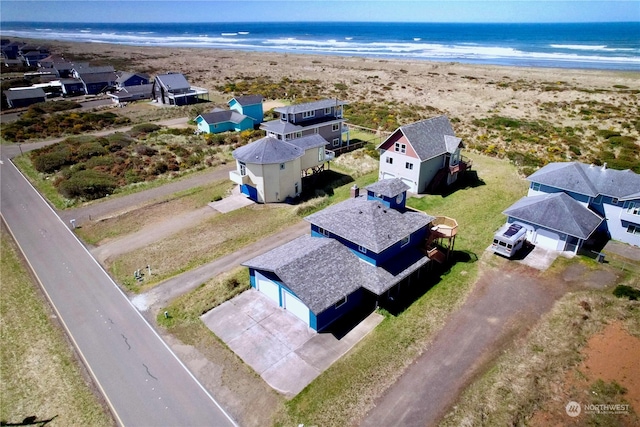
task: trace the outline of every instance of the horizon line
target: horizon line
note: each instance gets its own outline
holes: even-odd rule
[[[609,24],[632,23],[640,24],[640,20],[618,21],[516,21],[443,21],[395,21],[373,20],[369,21],[365,20],[329,20],[325,21],[305,20],[262,21],[170,21],[138,22],[132,21],[128,22],[116,21],[40,21],[18,20],[4,20],[0,19],[0,23],[20,23],[43,24],[84,24],[88,25],[97,24],[138,24],[142,25],[165,24],[261,24],[314,23],[320,24],[333,23],[365,23],[370,24],[377,23],[386,24],[390,23],[409,24]]]

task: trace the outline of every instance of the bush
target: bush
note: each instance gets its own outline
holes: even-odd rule
[[[159,152],[155,149],[151,147],[144,145],[137,145],[134,149],[137,154],[147,156],[152,156],[158,153]]]
[[[161,126],[155,124],[149,123],[142,123],[144,124],[135,125],[132,129],[128,131],[128,134],[133,137],[137,137],[142,135],[151,133],[161,129]]]
[[[116,187],[116,182],[111,176],[105,173],[90,169],[73,172],[69,178],[58,183],[58,190],[64,196],[71,199],[79,198],[91,200],[103,197],[113,192]]]
[[[42,149],[33,151],[31,154],[31,159],[35,169],[39,172],[44,173],[52,173],[58,170],[63,166],[71,164],[71,151],[65,146],[58,146],[51,150]]]
[[[631,300],[640,300],[640,290],[626,285],[619,285],[613,290],[613,295],[619,298],[623,298],[625,297]]]

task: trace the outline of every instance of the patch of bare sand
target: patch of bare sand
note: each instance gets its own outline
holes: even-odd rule
[[[579,366],[568,372],[558,390],[557,397],[546,405],[548,410],[536,412],[530,421],[529,425],[535,427],[561,426],[572,425],[584,425],[587,421],[584,415],[572,418],[566,414],[565,406],[570,401],[574,401],[584,404],[588,403],[599,404],[611,403],[624,405],[625,401],[608,402],[594,394],[590,391],[591,386],[599,379],[607,383],[615,382],[627,390],[622,398],[628,403],[636,414],[640,413],[640,371],[637,364],[640,359],[640,338],[635,337],[628,333],[620,322],[614,322],[606,327],[603,331],[591,337],[582,352],[583,361]],[[638,418],[628,415],[604,415],[608,417],[617,417],[612,425],[635,426]]]

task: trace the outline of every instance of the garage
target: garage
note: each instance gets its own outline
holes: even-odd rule
[[[539,246],[543,248],[554,250],[558,250],[559,242],[560,238],[558,234],[552,231],[542,228],[538,228],[536,232],[536,239],[534,243]]]
[[[280,307],[280,289],[279,285],[273,282],[265,277],[260,273],[256,272],[256,286],[257,290],[264,294],[277,304]]]
[[[306,305],[290,292],[283,288],[283,308],[290,312],[308,325],[310,321],[310,315],[309,310]]]

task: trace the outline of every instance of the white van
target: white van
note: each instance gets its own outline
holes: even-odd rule
[[[494,252],[510,258],[514,256],[523,246],[526,240],[527,229],[523,224],[515,223],[508,223],[501,227],[494,236],[493,242],[491,247]]]

